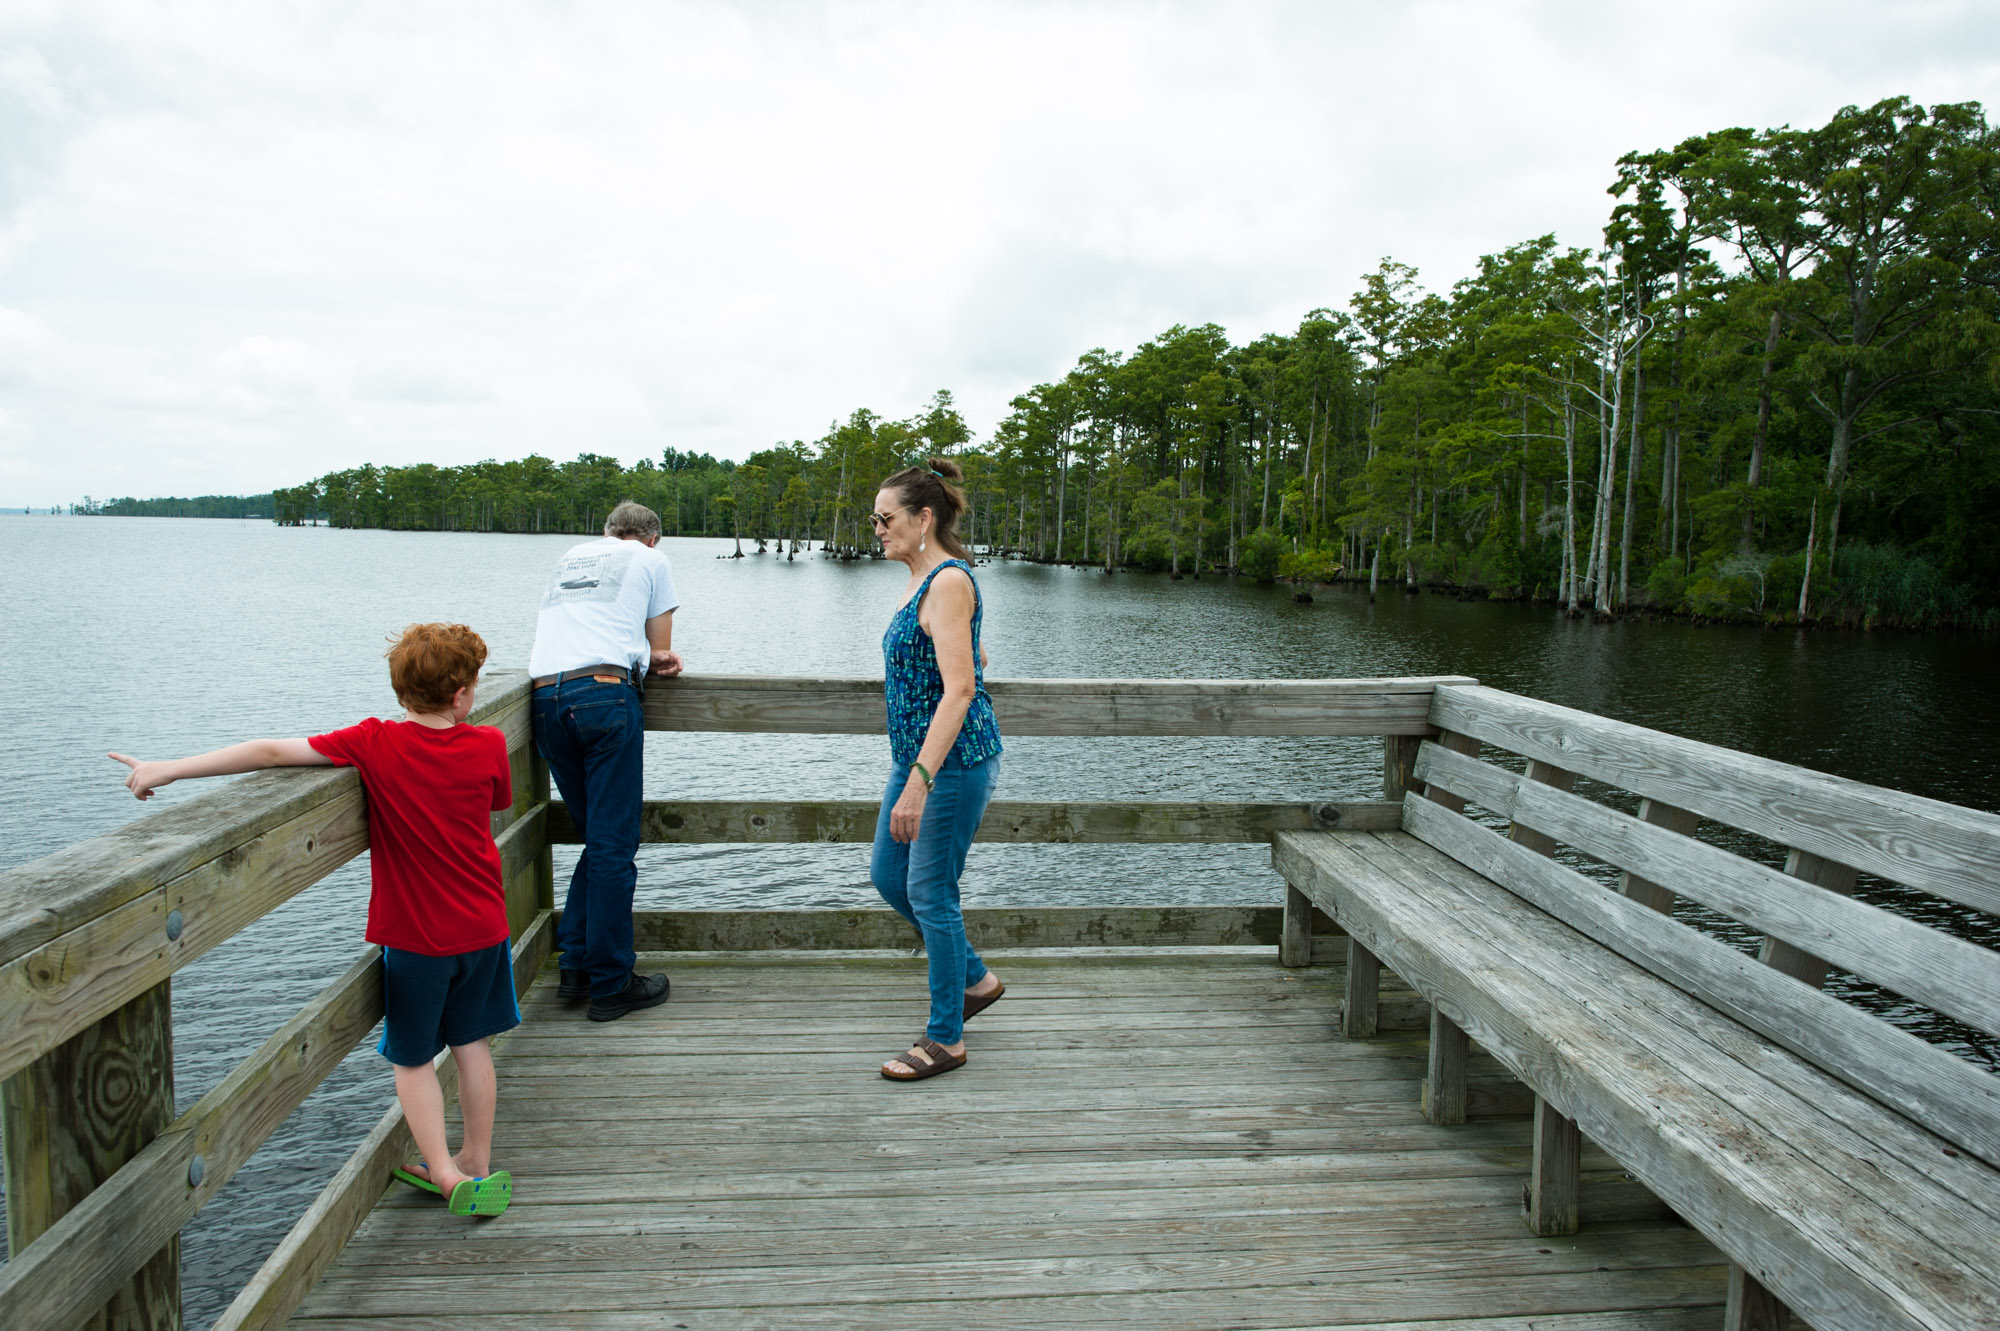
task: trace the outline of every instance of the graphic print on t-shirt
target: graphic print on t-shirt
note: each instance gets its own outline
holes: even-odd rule
[[[633,545],[621,541],[618,548],[582,548],[573,551],[561,560],[547,588],[542,604],[543,608],[580,602],[610,602],[616,600],[633,559]]]

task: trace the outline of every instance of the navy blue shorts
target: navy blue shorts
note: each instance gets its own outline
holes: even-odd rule
[[[444,1047],[467,1045],[511,1029],[522,1021],[515,991],[510,946],[505,940],[485,949],[451,956],[436,957],[388,947],[383,948],[385,1022],[378,1052],[397,1066],[418,1067],[430,1063]]]

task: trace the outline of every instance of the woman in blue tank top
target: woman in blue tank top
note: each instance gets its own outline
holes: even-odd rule
[[[981,602],[966,551],[953,530],[964,505],[957,464],[936,458],[890,475],[876,497],[872,523],[886,555],[909,566],[909,581],[883,639],[888,728],[892,760],[874,843],[870,877],[886,902],[921,931],[928,960],[931,1012],[923,1038],[881,1066],[883,1077],[904,1082],[927,1078],[964,1066],[963,1021],[996,1000],[1005,989],[966,941],[958,885],[967,853],[999,777],[1001,740],[983,683],[984,654],[980,644]]]

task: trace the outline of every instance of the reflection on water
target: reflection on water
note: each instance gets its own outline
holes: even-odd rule
[[[139,816],[105,749],[164,757],[262,734],[301,735],[396,711],[381,657],[386,638],[413,620],[464,620],[487,637],[495,665],[525,664],[545,573],[573,538],[284,529],[252,522],[0,517],[0,672],[13,683],[0,702],[0,781],[9,808],[33,810],[0,845],[0,868],[24,862]],[[1991,639],[1775,632],[1632,622],[1594,626],[1536,608],[1338,589],[1295,604],[1289,588],[1003,563],[980,570],[994,677],[1295,677],[1451,674],[1708,741],[1991,811],[2000,803],[2000,714],[1984,697]],[[696,672],[879,674],[879,633],[903,588],[901,566],[763,557],[729,560],[727,541],[666,540],[684,599],[675,641]],[[1380,790],[1380,746],[1368,741],[1013,738],[1003,799],[1294,799],[1373,796]],[[177,1101],[189,1105],[348,963],[360,947],[367,870],[355,863],[175,977]],[[356,1052],[185,1234],[188,1325],[207,1325],[392,1099],[390,1076],[370,1047]],[[1279,892],[1263,847],[978,846],[967,871],[969,903],[1272,902]],[[876,798],[886,771],[886,743],[869,737],[649,735],[649,797]],[[653,847],[642,855],[642,907],[851,905],[869,903],[865,846]],[[1969,911],[1924,903],[1956,928],[1992,926]],[[200,784],[164,791],[161,806],[201,793]],[[1864,896],[1898,890],[1864,882]]]

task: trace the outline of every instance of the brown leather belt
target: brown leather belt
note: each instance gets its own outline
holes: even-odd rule
[[[615,680],[605,678],[602,682],[630,683],[636,687],[640,678],[632,667],[600,664],[562,672],[556,675],[534,678],[532,687],[537,690],[581,678],[597,676],[616,676]]]

